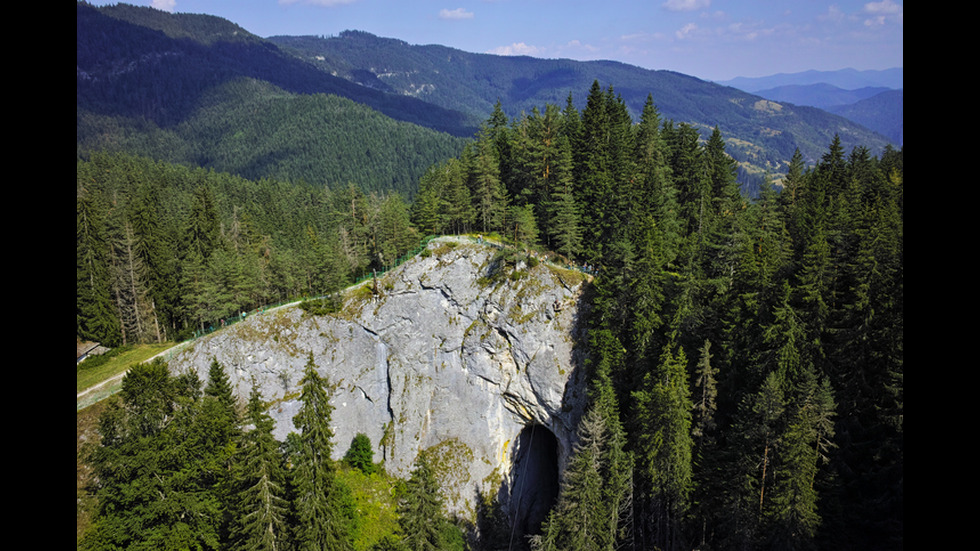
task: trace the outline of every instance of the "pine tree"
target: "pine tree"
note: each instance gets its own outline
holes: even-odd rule
[[[347,523],[338,507],[339,493],[335,479],[335,468],[331,456],[333,448],[331,422],[333,407],[329,402],[328,382],[318,374],[312,351],[305,366],[300,397],[301,407],[293,421],[299,432],[299,448],[294,459],[293,474],[295,489],[295,508],[298,519],[296,538],[299,549],[313,551],[348,549],[352,545]]]

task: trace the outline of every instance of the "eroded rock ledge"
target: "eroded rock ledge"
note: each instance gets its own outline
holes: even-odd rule
[[[581,274],[512,255],[510,263],[500,263],[497,248],[452,240],[436,240],[429,244],[429,253],[412,259],[377,281],[378,293],[349,291],[342,311],[330,316],[311,316],[296,306],[258,315],[196,343],[169,360],[173,371],[196,370],[204,381],[213,357],[225,367],[239,396],[246,399],[254,379],[271,408],[280,440],[294,429],[292,419],[298,410],[299,381],[310,351],[320,371],[333,384],[334,457],[339,459],[359,431],[369,436],[375,449],[375,461],[383,460],[389,473],[407,477],[419,452],[433,457],[450,511],[471,515],[478,495],[499,495],[507,502],[517,474],[514,468],[525,427],[547,427],[557,440],[556,464],[560,470],[566,461],[585,399],[585,379],[576,343],[580,341],[581,296],[587,280]]]

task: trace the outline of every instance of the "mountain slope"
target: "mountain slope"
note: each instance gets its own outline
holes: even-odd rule
[[[612,61],[581,62],[564,59],[541,59],[469,53],[438,45],[417,46],[395,39],[378,37],[365,32],[347,31],[336,37],[273,37],[269,40],[325,71],[377,89],[410,95],[450,109],[463,110],[485,119],[499,99],[506,113],[512,117],[550,103],[563,106],[570,93],[581,110],[590,85],[597,79],[603,87],[610,86],[622,97],[637,120],[647,96],[651,95],[662,115],[673,122],[687,122],[707,131],[717,125],[729,141],[727,150],[739,160],[760,170],[781,168],[798,146],[806,157],[816,160],[837,133],[847,149],[860,144],[878,152],[888,140],[847,120],[820,110],[777,104],[746,92],[670,71],[654,71]]]
[[[880,134],[899,146],[903,145],[903,94],[901,89],[895,90],[883,86],[866,87],[850,90],[843,89],[827,83],[793,84],[757,91],[758,95],[774,101],[814,107],[839,115]]]
[[[903,115],[903,90],[889,90],[860,101],[847,105],[842,105],[828,108],[828,111],[838,114],[865,126],[871,128],[888,137],[898,144],[903,145],[904,134]]]
[[[817,83],[808,85],[787,85],[755,92],[757,94],[770,100],[816,107],[833,112],[830,108],[838,106],[853,104],[892,89],[885,87],[865,87],[851,90],[847,90],[827,83]]]
[[[381,93],[320,71],[292,56],[285,55],[273,44],[247,32],[231,22],[213,16],[190,14],[170,14],[158,10],[121,4],[97,9],[85,4],[77,4],[77,59],[80,101],[122,114],[147,116],[162,126],[177,121],[195,107],[201,93],[217,84],[239,77],[247,77],[268,82],[289,92],[301,94],[325,93],[353,99],[393,118],[462,136],[471,136],[474,129],[473,121],[461,113],[449,111],[412,98]]]
[[[78,156],[99,150],[124,151],[165,161],[207,167],[253,179],[268,178],[339,186],[355,183],[367,190],[399,191],[410,197],[427,167],[458,154],[477,124],[464,115],[411,98],[386,94],[328,75],[225,20],[209,16],[168,14],[154,9],[120,5],[96,9],[80,2],[77,6],[77,106],[76,129]]]

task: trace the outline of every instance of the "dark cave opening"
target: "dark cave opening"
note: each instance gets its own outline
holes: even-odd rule
[[[557,500],[559,488],[559,473],[558,464],[559,450],[557,438],[548,428],[536,423],[525,427],[520,434],[515,451],[515,459],[512,469],[512,492],[510,502],[510,516],[514,531],[522,541],[527,536],[539,533],[541,525]]]

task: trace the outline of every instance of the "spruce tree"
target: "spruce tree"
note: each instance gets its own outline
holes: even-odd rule
[[[654,370],[646,374],[641,390],[634,391],[637,450],[637,466],[648,489],[647,502],[648,517],[640,520],[652,532],[653,544],[660,549],[674,549],[683,547],[682,527],[690,504],[689,499],[692,489],[692,446],[691,413],[693,409],[687,377],[686,357],[682,348],[674,352],[671,344],[667,344]]]
[[[257,387],[253,384],[249,399],[245,421],[251,428],[242,432],[236,463],[236,502],[232,508],[234,514],[231,535],[232,548],[247,551],[274,551],[287,549],[289,542],[289,506],[286,474],[279,444],[273,436],[274,423],[262,401]]]
[[[575,148],[575,170],[576,194],[582,207],[583,240],[586,256],[594,260],[601,257],[603,245],[608,237],[606,230],[611,221],[611,205],[606,201],[610,196],[613,183],[609,167],[608,134],[610,122],[608,117],[606,96],[598,82],[594,81],[588,95],[586,108],[582,112],[579,141]]]
[[[375,472],[375,466],[373,460],[373,453],[370,440],[364,433],[358,433],[352,440],[350,447],[343,459],[346,464],[361,471],[366,474],[370,474]]]
[[[104,438],[93,458],[93,466],[99,481],[99,516],[82,547],[88,549],[124,548],[143,549],[220,549],[221,502],[212,476],[225,444],[220,438],[214,440],[213,420],[202,411],[200,380],[192,373],[171,378],[165,363],[159,361],[134,366],[124,378],[120,407],[110,407],[99,423]]]
[[[532,549],[536,551],[603,551],[613,549],[606,526],[601,517],[607,514],[607,504],[602,502],[604,482],[601,475],[603,448],[607,445],[606,420],[598,409],[589,409],[578,428],[579,437],[571,459],[565,472],[558,500],[543,525],[541,534],[533,536],[531,540]]]
[[[223,541],[227,541],[235,498],[234,480],[230,474],[240,436],[240,425],[239,406],[226,372],[217,359],[213,358],[209,369],[208,380],[196,414],[195,423],[202,427],[208,445],[213,447],[208,464],[202,471],[203,483],[213,488],[223,510],[221,532]]]
[[[416,460],[412,473],[405,486],[405,492],[398,505],[398,522],[404,547],[411,551],[436,551],[442,549],[442,535],[444,519],[440,491],[432,468],[424,454],[420,454]]]
[[[715,511],[716,518],[715,522],[726,534],[721,538],[725,547],[756,547],[766,539],[767,525],[766,519],[777,476],[776,467],[779,447],[784,430],[786,402],[784,391],[784,382],[773,371],[762,382],[757,390],[747,395],[740,404],[731,436],[733,445],[729,451],[731,455],[725,463],[726,477],[731,483],[727,488],[724,508]]]
[[[581,210],[575,195],[572,168],[572,153],[569,139],[565,136],[560,136],[554,166],[555,176],[547,201],[544,205],[547,221],[543,227],[552,249],[568,258],[574,258],[582,248]]]
[[[112,283],[111,288],[120,322],[123,344],[131,344],[158,341],[159,332],[152,330],[158,326],[153,309],[147,281],[147,270],[142,258],[135,254],[135,238],[131,225],[122,212],[117,209],[112,217],[113,222],[110,232],[111,278]]]
[[[720,479],[718,475],[722,461],[719,440],[720,432],[717,417],[717,399],[718,393],[717,382],[718,368],[712,364],[711,343],[708,339],[699,351],[699,358],[693,372],[694,379],[693,392],[692,429],[691,433],[693,442],[692,467],[693,488],[691,500],[693,521],[692,530],[695,539],[702,547],[706,545],[710,534],[714,531],[714,526],[707,525],[711,514],[718,509],[721,502],[719,498],[728,481]]]
[[[76,203],[76,332],[79,337],[103,343],[108,346],[115,346],[121,341],[119,323],[113,305],[110,292],[109,256],[104,217],[91,192],[83,189],[78,192]]]
[[[600,330],[592,339],[594,364],[590,387],[590,404],[579,425],[576,447],[564,476],[557,503],[542,525],[542,533],[531,538],[532,548],[538,551],[565,550],[574,551],[597,550],[610,551],[622,545],[632,546],[633,471],[634,467],[633,454],[626,449],[626,434],[621,422],[618,403],[610,375],[614,365],[622,362],[624,349],[608,330]]]
[[[299,432],[298,440],[299,446],[294,458],[293,475],[295,498],[294,507],[297,515],[296,538],[298,548],[307,551],[341,550],[350,548],[352,544],[347,520],[343,517],[338,505],[340,497],[335,478],[335,468],[331,456],[333,448],[331,422],[333,407],[329,402],[329,385],[327,380],[320,376],[311,351],[301,380],[300,409],[293,421]]]
[[[781,549],[814,549],[818,547],[816,538],[822,519],[818,507],[822,468],[826,469],[833,444],[836,405],[829,381],[818,377],[811,364],[798,372],[786,394],[789,398],[786,425],[781,441],[777,471],[767,515],[770,520],[768,539],[772,546]]]
[[[152,179],[146,182],[141,182],[129,207],[129,219],[135,239],[134,246],[134,254],[140,258],[147,272],[147,287],[154,315],[155,331],[158,340],[166,340],[171,326],[177,321],[179,315],[176,309],[178,288],[177,269],[177,262],[168,245],[168,228],[161,216],[160,192],[157,180]]]
[[[470,154],[467,158],[469,188],[478,227],[484,232],[497,231],[503,228],[509,202],[507,190],[501,179],[499,161],[496,150],[485,126],[477,139],[468,150]]]

